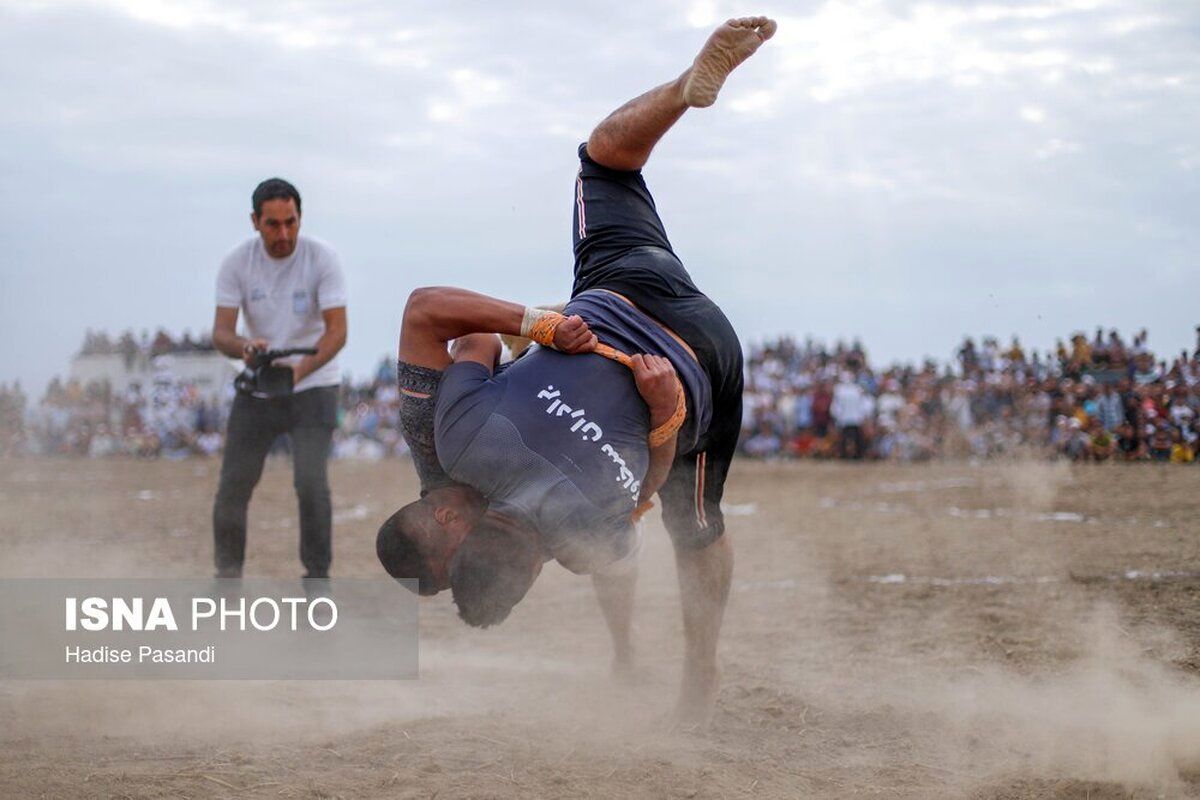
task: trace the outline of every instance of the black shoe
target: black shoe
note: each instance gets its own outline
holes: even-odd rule
[[[222,567],[217,569],[214,577],[217,579],[241,579],[242,575],[242,569],[239,565],[238,567]]]

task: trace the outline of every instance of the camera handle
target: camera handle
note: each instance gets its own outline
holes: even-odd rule
[[[311,347],[272,349],[253,353],[252,364],[240,373],[234,381],[235,389],[261,398],[286,396],[292,394],[292,376],[290,368],[272,366],[275,360],[296,355],[315,355],[318,349]]]

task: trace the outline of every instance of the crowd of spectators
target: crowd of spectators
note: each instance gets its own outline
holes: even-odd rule
[[[213,351],[209,338],[194,339],[186,333],[177,339],[160,329],[152,339],[145,331],[138,340],[129,330],[117,338],[87,331],[79,356],[122,355],[127,370],[139,362],[146,377],[116,391],[108,381],[51,380],[42,398],[31,404],[20,384],[0,384],[0,455],[106,456],[121,455],[148,458],[175,458],[218,455],[223,446],[223,433],[234,394],[231,369],[228,384],[209,390],[172,375],[170,356],[186,352]],[[356,385],[348,381],[343,386],[334,443],[334,457],[375,459],[407,454],[407,446],[399,434],[398,413],[399,398],[393,362],[386,358],[370,380]],[[276,444],[278,450],[287,451],[286,437]]]
[[[1194,462],[1200,429],[1200,328],[1195,352],[1161,360],[1148,349],[1146,330],[1139,331],[1127,345],[1118,332],[1097,329],[1093,337],[1078,333],[1046,355],[1026,351],[1015,336],[1006,347],[993,337],[965,340],[951,362],[872,368],[860,343],[827,347],[809,340],[799,343],[788,337],[753,348],[749,355],[741,450],[751,457],[879,459],[913,461],[942,457],[983,457],[1018,454],[1096,461],[1100,460]]]
[[[227,406],[219,397],[204,395],[195,385],[176,380],[166,370],[159,370],[147,384],[133,383],[123,392],[114,391],[109,383],[52,380],[40,402],[12,419],[5,418],[4,452],[95,457],[115,455],[179,458],[191,455],[211,455],[220,451]]]
[[[343,458],[377,459],[408,454],[408,446],[400,434],[399,415],[399,392],[394,359],[384,358],[369,381],[355,384],[347,380],[342,385],[338,427],[334,439],[334,457]]]
[[[741,452],[749,457],[920,460],[944,457],[988,457],[1006,454],[1093,460],[1194,462],[1200,434],[1200,339],[1195,352],[1160,360],[1149,350],[1144,329],[1127,344],[1117,332],[1097,330],[1092,338],[1078,333],[1048,353],[1026,352],[1015,336],[1006,347],[995,338],[965,339],[950,362],[873,368],[861,343],[826,345],[786,338],[753,347],[748,355]],[[211,342],[185,335],[177,340],[161,331],[155,336],[88,334],[80,355],[112,354],[149,359],[149,378],[116,392],[107,382],[52,381],[38,402],[30,404],[20,384],[0,384],[0,454],[163,457],[210,456],[220,453],[233,385],[207,392],[172,376],[165,354],[211,349]],[[408,453],[398,425],[399,398],[393,362],[386,358],[366,382],[343,382],[334,457],[379,459]]]
[[[117,337],[87,330],[78,356],[121,356],[125,369],[146,376],[116,391],[110,382],[53,379],[38,402],[30,404],[19,384],[0,385],[0,454],[92,456],[126,455],[144,457],[179,457],[216,454],[222,446],[221,432],[228,409],[228,397],[222,392],[203,392],[198,386],[173,377],[166,357],[182,353],[215,351],[208,337],[194,338],[187,332],[176,339],[160,328],[152,338],[146,330],[137,338],[129,329]]]
[[[18,452],[22,449],[24,428],[27,404],[27,398],[18,380],[12,384],[0,383],[0,455]]]
[[[216,455],[222,450],[224,429],[233,395],[232,385],[217,393],[204,393],[196,384],[175,379],[163,368],[147,384],[133,383],[123,392],[114,391],[108,383],[52,380],[40,402],[29,407],[19,385],[0,385],[0,455],[124,456],[177,458]],[[369,382],[343,385],[339,413],[339,423],[334,438],[334,457],[374,459],[408,454],[407,445],[399,434],[398,415],[399,398],[393,367],[387,366]],[[276,446],[281,453],[288,448],[284,438]]]

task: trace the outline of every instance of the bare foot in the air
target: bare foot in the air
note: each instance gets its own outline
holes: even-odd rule
[[[713,104],[728,75],[740,64],[752,55],[761,45],[774,34],[777,26],[775,21],[765,17],[748,17],[730,20],[721,26],[710,36],[686,75],[682,97],[689,107],[707,107]]]

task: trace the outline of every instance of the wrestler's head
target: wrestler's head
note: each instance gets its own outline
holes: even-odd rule
[[[486,498],[470,486],[453,485],[430,490],[420,499],[402,507],[380,526],[377,536],[377,555],[385,569],[393,578],[417,578],[419,594],[432,595],[450,587],[450,562],[467,535],[476,525],[488,507]]]
[[[461,618],[473,627],[485,627],[501,623],[527,592],[540,572],[543,561],[537,532],[499,514],[487,513],[461,543],[450,564],[450,579],[453,596]]]

